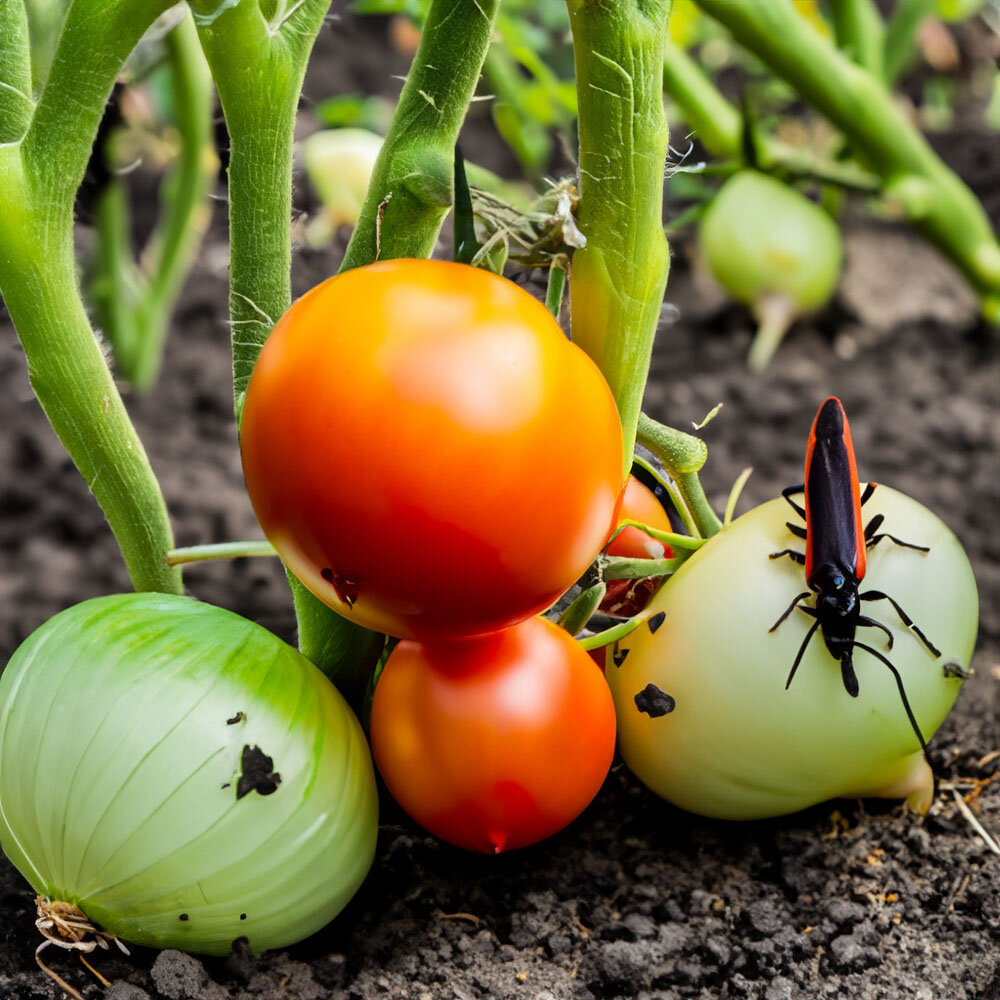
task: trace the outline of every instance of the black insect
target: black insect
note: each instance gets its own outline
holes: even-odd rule
[[[894,637],[886,625],[861,613],[861,602],[888,601],[905,625],[937,659],[941,653],[893,598],[878,590],[859,591],[866,569],[866,552],[885,539],[905,548],[927,553],[928,547],[911,544],[879,530],[885,518],[880,513],[863,526],[861,510],[877,486],[870,482],[861,495],[849,425],[842,406],[836,396],[824,400],[812,425],[806,454],[804,483],[784,489],[781,494],[806,523],[805,529],[789,522],[787,526],[793,535],[806,541],[804,553],[789,549],[770,554],[772,559],[786,556],[804,567],[809,590],[799,593],[769,631],[774,632],[797,608],[815,619],[799,648],[786,683],[788,689],[814,633],[819,630],[832,657],[839,662],[846,691],[856,698],[860,688],[853,664],[853,651],[860,648],[882,662],[893,674],[911,727],[926,752],[926,743],[911,708],[899,671],[883,653],[856,638],[857,628],[878,628],[886,634],[891,651]],[[804,508],[791,499],[796,494],[804,494]],[[814,594],[812,606],[801,602]]]

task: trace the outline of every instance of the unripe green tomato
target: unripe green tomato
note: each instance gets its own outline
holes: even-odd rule
[[[838,284],[843,254],[839,229],[826,212],[793,188],[765,174],[748,169],[735,174],[721,187],[699,224],[699,243],[705,260],[713,275],[734,299],[754,306],[768,296],[787,296],[798,315],[820,308],[830,299]]]
[[[57,614],[23,642],[0,678],[0,846],[40,895],[73,903],[108,933],[142,945],[212,954],[227,954],[235,938],[246,937],[254,952],[290,944],[319,929],[340,911],[362,883],[373,859],[377,830],[377,796],[370,754],[356,718],[330,682],[305,658],[264,629],[228,611],[182,597],[132,593],[90,600]]]
[[[620,750],[628,765],[651,790],[688,811],[725,819],[752,819],[790,813],[833,797],[908,797],[912,806],[926,810],[933,790],[932,778],[889,669],[863,650],[853,651],[860,692],[854,699],[845,691],[840,668],[816,632],[788,689],[784,688],[798,649],[814,619],[797,610],[773,633],[767,632],[798,593],[807,590],[803,568],[787,558],[770,560],[769,553],[802,546],[785,525],[798,520],[784,500],[776,499],[749,511],[704,545],[656,595],[646,611],[664,615],[638,627],[607,658],[606,674],[616,705]],[[943,653],[937,659],[903,626],[888,601],[863,602],[862,613],[885,624],[894,634],[894,649],[888,653],[882,631],[859,627],[856,638],[888,656],[902,676],[908,699],[926,740],[937,730],[953,703],[962,683],[945,664],[969,665],[977,629],[978,599],[971,568],[960,543],[939,518],[911,498],[880,485],[863,511],[866,519],[883,512],[885,529],[905,541],[930,547],[928,554],[898,547],[885,538],[870,553],[861,591],[880,590],[892,596]]]

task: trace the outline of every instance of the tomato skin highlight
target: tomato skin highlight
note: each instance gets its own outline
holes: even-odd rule
[[[513,283],[480,269],[443,261],[395,260],[360,268],[329,279],[298,300],[273,329],[250,382],[243,415],[241,447],[248,490],[261,526],[293,573],[325,603],[360,624],[401,637],[472,635],[497,630],[544,610],[582,574],[609,534],[622,486],[621,429],[613,397],[595,363],[567,339],[543,305]]]
[[[387,787],[406,812],[431,833],[457,846],[489,854],[534,843],[559,831],[583,811],[599,790],[611,764],[615,742],[614,705],[603,676],[576,642],[557,626],[541,618],[534,618],[489,636],[432,643],[400,642],[389,658],[374,692],[370,729],[374,757]]]

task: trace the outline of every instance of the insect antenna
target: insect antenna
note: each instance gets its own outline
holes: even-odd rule
[[[788,690],[811,639],[819,627],[821,622],[817,619],[808,631],[799,649],[786,682],[786,690]]]
[[[897,669],[890,660],[874,648],[858,641],[853,641],[852,646],[863,650],[874,656],[886,665],[894,677],[910,724],[920,743],[921,748],[926,756],[927,746],[908,700],[902,679]]]

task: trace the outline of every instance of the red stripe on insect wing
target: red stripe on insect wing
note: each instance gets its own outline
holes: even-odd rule
[[[862,519],[860,486],[852,437],[846,414],[843,414],[844,436],[844,441],[848,456],[852,491],[855,527],[855,576],[860,583],[866,573],[866,544]]]

